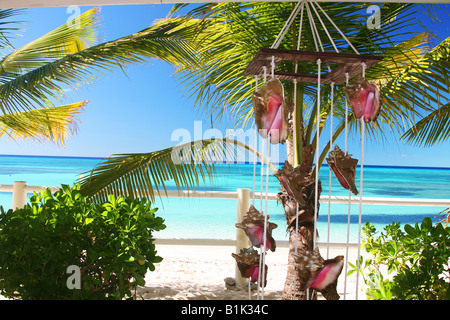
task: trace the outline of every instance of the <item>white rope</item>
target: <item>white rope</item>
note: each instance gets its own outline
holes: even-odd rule
[[[280,31],[277,37],[271,47],[271,49],[277,49],[281,43],[282,40],[287,32],[291,26],[300,9],[300,7],[303,3],[303,1],[300,2],[299,1],[289,17],[286,21],[283,27]]]
[[[348,108],[348,102],[346,98],[345,101],[345,155],[349,154],[348,153]],[[345,75],[346,77],[346,86],[348,86],[349,79],[349,75],[346,71]]]
[[[263,179],[264,161],[261,161],[261,170],[260,177],[261,175],[260,190],[260,211],[262,211],[262,209],[263,203],[262,205],[263,199],[262,200],[263,194]],[[266,84],[267,70],[266,66],[263,66],[264,75],[263,73],[264,84],[265,82]],[[264,142],[262,138],[261,142],[262,146],[262,156],[264,159]],[[263,130],[265,130],[264,128]]]
[[[256,151],[258,143],[257,134],[258,129],[255,122],[254,127],[254,149],[253,170],[253,186],[252,203],[254,207],[255,205],[255,195],[256,191],[255,187],[256,175],[256,156],[257,152]],[[249,277],[248,280],[248,288],[249,300],[252,300],[251,295],[251,282]],[[258,78],[259,77],[255,76],[255,92],[257,92],[258,88]]]
[[[261,161],[261,170],[260,177],[261,175],[260,195],[260,211],[263,215],[263,198],[262,200],[263,194],[263,187],[264,165],[264,161]],[[258,274],[258,278],[257,285],[258,283],[257,290],[257,300],[261,299],[260,298],[261,269],[262,262],[261,255],[261,251],[260,249],[259,269]],[[264,147],[265,143],[264,139],[261,139],[262,147],[262,157],[265,158],[265,152]]]
[[[260,263],[262,260],[262,266],[260,269],[260,274],[262,274],[262,280],[261,299],[264,299],[264,294],[265,272],[265,262],[266,254],[267,236],[268,204],[269,170],[269,166],[267,163],[266,168],[266,183],[265,202],[264,221],[263,246],[260,257]],[[267,161],[270,161],[270,156],[271,146],[270,141],[271,135],[269,131],[267,139]],[[274,79],[274,71],[275,67],[274,56],[272,56],[271,69],[271,75]]]
[[[329,257],[329,244],[330,240],[331,210],[331,191],[332,171],[330,167],[329,170],[329,190],[328,211],[328,224],[327,245],[327,260]],[[331,85],[331,107],[330,112],[331,116],[330,121],[330,151],[332,150],[333,146],[333,128],[334,106],[334,82],[332,82]]]
[[[318,204],[318,184],[319,154],[319,142],[320,120],[320,103],[321,99],[320,98],[321,76],[321,60],[319,59],[317,60],[318,68],[318,75],[317,98],[317,116],[316,123],[317,121],[316,132],[316,153],[315,176],[315,201],[314,224],[314,235],[313,249],[317,248],[316,247],[317,236],[316,235],[317,226]]]
[[[271,71],[271,75],[272,79],[274,78],[274,74],[275,64],[274,57],[272,54],[271,61],[271,68],[272,66]]]
[[[255,190],[256,170],[256,166],[257,150],[256,152],[257,146],[257,133],[258,129],[255,122],[254,127],[254,150],[253,169],[253,190],[252,201],[253,207],[255,204],[255,196],[256,190]],[[255,76],[255,92],[257,92],[258,88],[258,78],[259,77]]]
[[[359,208],[358,237],[358,241],[357,264],[357,269],[356,276],[357,274],[356,282],[356,286],[355,299],[358,300],[358,285],[359,281],[360,263],[360,259],[361,253],[360,254],[361,241],[361,229],[362,205],[363,183],[363,173],[364,151],[364,142],[365,128],[365,124],[363,120],[361,120],[361,154],[360,177],[360,191]]]
[[[267,219],[268,201],[269,167],[268,163],[266,166],[266,186],[265,207],[265,211],[262,210],[263,184],[263,180],[264,164],[262,161],[261,166],[261,193],[260,191],[261,208],[260,212],[264,214],[264,231],[263,236],[264,240],[263,242],[263,246],[260,251],[259,269],[258,278],[258,292],[257,296],[259,300],[264,298],[265,268],[265,258],[267,239]],[[267,159],[270,159],[270,132],[268,132],[267,139]],[[272,56],[271,69],[271,73],[272,79],[274,76],[274,68],[275,70],[274,56]],[[267,73],[267,68],[263,65],[264,75],[264,83],[266,83]],[[264,142],[262,148],[264,149]],[[264,150],[263,152],[263,158],[264,156]]]
[[[337,53],[339,53],[339,51],[327,29],[318,12],[314,6],[314,1],[313,3],[312,1],[311,6],[315,12],[322,26],[328,37],[331,42],[332,45]]]
[[[319,50],[318,44],[317,42],[316,35],[314,31],[314,25],[310,10],[308,4],[306,4],[307,13],[309,18],[310,28],[311,26],[311,31],[312,33],[315,46],[317,53]]]
[[[299,34],[297,44],[297,51],[301,50],[300,49],[301,38],[303,25],[303,16],[305,4],[302,0],[301,11],[300,21],[299,30]],[[296,68],[297,66],[297,61],[296,63]],[[294,71],[297,72],[297,69]]]
[[[294,167],[295,163],[296,156],[297,156],[295,152],[297,129],[296,122],[297,124],[297,116],[296,118],[297,110],[297,81],[298,80],[294,79],[294,115],[293,122],[294,120],[293,133],[293,160],[294,166],[293,164],[293,170],[296,168]],[[295,247],[294,251],[296,256],[298,253],[298,217],[296,218],[295,235]],[[296,277],[297,279],[296,275],[294,278],[293,285],[293,300],[295,300],[296,292]],[[299,207],[298,201],[296,201],[296,214],[298,213]]]
[[[363,185],[363,172],[364,156],[365,122],[362,116],[360,120],[361,122],[361,154],[360,177],[360,189],[359,210],[358,233],[358,241],[357,264],[357,271],[355,299],[358,300],[358,291],[360,264],[360,260],[361,252],[360,254],[361,240],[361,234],[362,212],[362,207]],[[365,74],[366,64],[362,61],[362,75],[365,79]]]
[[[351,217],[351,192],[349,189],[348,206],[348,210],[347,231],[346,252],[346,261],[345,265],[344,274],[345,276],[347,273],[348,264],[349,246],[350,227]],[[345,155],[349,154],[348,153],[347,149],[348,133],[348,104],[347,99],[345,99],[346,103],[345,118]],[[344,278],[344,300],[346,300],[347,275]],[[349,74],[345,72],[346,80],[346,86],[348,86],[349,78]]]
[[[308,4],[306,5],[307,11],[307,13],[309,17],[310,23],[312,30],[313,37],[315,42],[316,50],[319,51],[318,44],[320,47],[322,52],[324,52],[325,51],[321,40],[320,37],[320,35],[315,24],[313,23],[314,19],[312,14],[309,8]],[[331,69],[329,65],[327,65],[329,73],[330,71],[331,73]],[[316,41],[317,38],[317,43]]]
[[[263,179],[264,161],[261,161],[261,166],[260,175],[261,179],[260,184],[260,211],[262,211],[263,201]],[[264,139],[261,139],[262,149],[261,153],[264,160],[265,155],[264,140]]]
[[[262,274],[262,290],[261,299],[264,299],[264,294],[265,272],[265,262],[266,254],[267,236],[268,204],[268,197],[269,175],[269,165],[267,165],[266,168],[266,196],[265,200],[264,227],[264,237],[262,253],[262,268],[260,269]],[[267,155],[268,159],[270,159],[270,135],[267,141],[267,150],[268,148]]]
[[[248,290],[249,300],[252,300],[251,295],[251,281],[249,277],[248,280]]]
[[[357,54],[359,54],[358,50],[355,48],[345,35],[338,27],[334,22],[322,8],[316,1],[312,0],[310,1],[316,4],[316,5],[328,19],[341,35],[346,41],[349,45],[354,51]]]

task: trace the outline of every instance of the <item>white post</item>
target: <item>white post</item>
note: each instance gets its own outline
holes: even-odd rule
[[[13,187],[12,206],[13,210],[20,208],[22,208],[26,205],[27,201],[26,193],[25,190],[26,182],[24,181],[14,181],[13,183]]]
[[[250,206],[250,189],[237,189],[237,221],[238,223],[242,222],[243,218],[249,210]],[[241,249],[248,248],[251,244],[244,230],[240,228],[236,228],[236,254],[239,254]],[[247,279],[242,277],[236,263],[235,274],[236,286],[243,288],[247,287]]]

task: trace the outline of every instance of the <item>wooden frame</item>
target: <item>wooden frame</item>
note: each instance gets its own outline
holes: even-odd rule
[[[301,51],[291,50],[269,49],[261,48],[244,72],[244,76],[263,77],[264,73],[264,67],[267,67],[267,76],[271,71],[272,55],[274,58],[275,68],[283,61],[287,60],[292,61],[315,62],[320,59],[322,64],[327,63],[338,64],[330,73],[321,75],[321,83],[330,84],[333,82],[337,85],[347,82],[345,74],[348,73],[350,79],[362,72],[362,63],[366,63],[366,68],[369,68],[384,58],[384,57],[344,53],[322,52]],[[299,82],[304,82],[317,83],[317,74],[305,74],[282,72],[274,71],[274,77],[283,80],[289,80],[293,81],[295,79]]]

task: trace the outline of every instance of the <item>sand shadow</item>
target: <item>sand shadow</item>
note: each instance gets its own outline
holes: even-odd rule
[[[220,286],[211,286],[199,288],[182,288],[158,287],[146,286],[137,288],[137,300],[256,300],[257,298],[257,293],[254,289],[251,294],[251,299],[247,290],[230,290]],[[268,291],[264,293],[264,300],[281,300],[282,291]]]

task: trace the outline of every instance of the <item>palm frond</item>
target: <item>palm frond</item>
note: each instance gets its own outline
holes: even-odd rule
[[[25,72],[39,67],[45,64],[73,53],[83,50],[97,42],[98,38],[98,20],[97,18],[98,8],[93,8],[80,15],[72,21],[69,21],[57,28],[16,50],[5,57],[0,61],[0,66],[1,74],[21,74]]]
[[[13,47],[10,41],[10,38],[16,36],[21,29],[15,26],[23,22],[15,20],[9,20],[10,18],[23,13],[24,9],[0,9],[0,48],[3,49],[11,50]]]
[[[7,136],[11,139],[25,139],[23,140],[33,139],[40,142],[45,141],[52,141],[59,145],[64,145],[68,136],[76,133],[78,125],[76,119],[76,115],[83,111],[83,107],[88,101],[82,101],[61,106],[41,109],[32,110],[4,115],[0,115],[0,137]]]
[[[91,82],[106,71],[112,71],[116,68],[121,68],[127,64],[141,63],[151,58],[156,58],[166,61],[175,65],[183,62],[192,64],[195,59],[195,51],[189,42],[182,39],[178,36],[180,30],[170,30],[164,27],[151,27],[126,37],[96,45],[41,65],[22,74],[5,74],[0,79],[0,94],[2,101],[0,108],[4,114],[26,110],[37,107],[55,106],[53,100],[60,101],[66,87],[75,89],[80,86]]]
[[[206,183],[207,177],[212,183],[216,169],[215,162],[225,159],[236,159],[235,153],[239,151],[254,152],[252,148],[237,140],[225,139],[207,139],[188,143],[148,153],[114,155],[99,164],[90,172],[86,172],[79,182],[81,186],[81,192],[95,200],[106,199],[109,194],[118,195],[126,195],[132,197],[146,197],[155,200],[155,192],[160,197],[162,191],[167,192],[167,181],[172,181],[178,190],[199,188],[201,182]],[[269,164],[272,170],[277,170],[267,159],[262,158],[265,163]],[[261,154],[255,154],[261,158]]]
[[[440,107],[423,118],[403,134],[402,139],[405,139],[409,143],[419,146],[431,147],[436,144],[441,143],[450,139],[450,103]]]
[[[450,100],[448,93],[450,89],[450,80],[448,75],[450,71],[450,37],[449,37],[415,61],[404,66],[396,76],[392,77],[382,89],[384,107],[379,118],[388,118],[403,122],[396,125],[408,131],[401,137],[414,144],[430,146],[449,137],[445,118],[448,114],[448,107]],[[388,113],[394,113],[398,116],[395,118]]]

